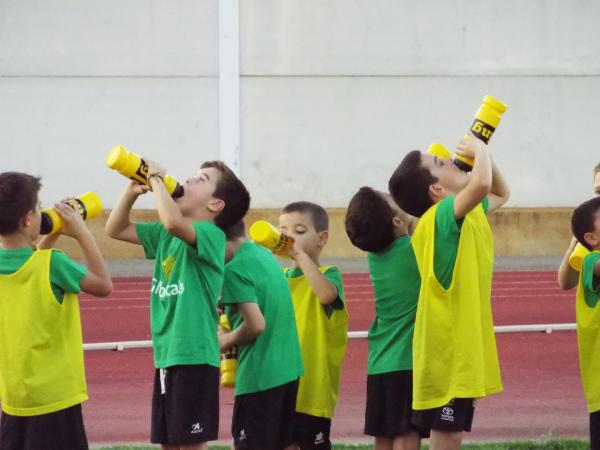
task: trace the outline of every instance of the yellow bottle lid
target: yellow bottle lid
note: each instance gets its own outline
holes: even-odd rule
[[[571,254],[569,258],[569,264],[572,268],[578,272],[581,272],[584,258],[589,254],[589,250],[582,245],[579,241],[575,248]]]
[[[427,151],[427,153],[433,154],[434,155],[440,158],[451,158],[451,154],[449,150],[444,146],[442,144],[436,143],[432,143],[429,147]]]
[[[506,104],[494,97],[490,95],[486,95],[483,100],[483,103],[486,104],[495,109],[501,114],[505,112],[507,108]]]

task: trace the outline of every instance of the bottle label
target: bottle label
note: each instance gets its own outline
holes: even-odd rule
[[[291,245],[291,241],[289,237],[283,234],[281,234],[279,238],[275,244],[273,245],[272,250],[274,252],[278,252],[282,250],[283,250],[290,245]]]
[[[84,220],[87,218],[87,209],[85,205],[81,200],[77,198],[73,198],[66,201],[65,203],[69,205],[81,215]]]
[[[237,348],[235,347],[232,348],[226,351],[221,354],[221,358],[222,360],[233,359],[237,359],[238,355]]]
[[[478,119],[475,119],[471,127],[471,131],[473,135],[480,139],[487,144],[490,139],[495,131],[495,128],[488,124]]]

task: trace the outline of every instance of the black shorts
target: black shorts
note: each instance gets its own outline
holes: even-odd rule
[[[590,446],[591,450],[600,450],[600,410],[590,414]]]
[[[427,427],[433,430],[452,432],[471,431],[472,424],[475,406],[475,399],[471,398],[455,398],[446,405],[438,408],[423,410],[416,410],[413,414],[413,424],[420,427]]]
[[[71,407],[51,413],[32,416],[14,416],[3,413],[0,422],[0,450],[66,450],[88,450],[88,443],[83,421],[81,403]]]
[[[331,446],[330,437],[331,419],[327,418],[319,417],[297,412],[296,411],[294,421],[294,431],[293,435],[294,443],[302,450],[316,449],[321,450],[330,450]]]
[[[413,431],[418,432],[421,437],[429,437],[429,428],[420,428],[412,424],[412,374],[412,370],[405,370],[371,375],[367,375],[367,395],[364,433],[371,436],[394,438]]]
[[[235,396],[231,430],[235,448],[239,450],[279,450],[293,443],[293,433],[296,399],[298,387],[298,379],[291,382],[263,391]]]
[[[219,368],[208,365],[182,365],[169,367],[165,369],[156,369],[152,402],[151,443],[174,445],[182,445],[206,442],[218,439],[219,405],[219,385],[220,375]]]

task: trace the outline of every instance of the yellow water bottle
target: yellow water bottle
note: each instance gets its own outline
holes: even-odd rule
[[[294,243],[293,238],[282,233],[275,227],[268,222],[260,219],[252,224],[248,231],[250,237],[253,241],[270,250],[277,255],[288,257],[287,251],[293,247]]]
[[[483,102],[477,111],[473,122],[470,128],[470,132],[485,143],[488,143],[500,122],[503,113],[506,111],[507,107],[503,102],[489,95],[485,95]],[[455,155],[454,162],[461,170],[467,171],[471,171],[475,160],[463,156]]]
[[[578,242],[576,246],[571,254],[569,258],[569,264],[572,268],[578,272],[581,272],[584,258],[589,254],[589,250],[580,243]]]
[[[96,192],[88,192],[75,198],[67,200],[64,203],[71,206],[82,216],[84,220],[93,218],[101,215],[103,208],[101,200]],[[41,211],[41,218],[40,235],[53,234],[60,230],[64,224],[63,221],[56,211],[52,207]]]
[[[221,354],[220,370],[221,374],[220,384],[224,387],[234,387],[238,360],[238,356],[237,347],[232,347]],[[221,314],[219,317],[219,325],[227,331],[231,331],[231,327],[228,321],[226,314]]]
[[[129,178],[142,184],[148,185],[148,166],[144,159],[120,145],[117,145],[109,151],[106,162],[108,167],[117,171],[121,174]],[[177,198],[183,196],[184,188],[172,177],[167,174],[164,178],[164,184],[166,189],[173,198]]]

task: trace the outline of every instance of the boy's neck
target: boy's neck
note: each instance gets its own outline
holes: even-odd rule
[[[11,250],[23,248],[33,248],[36,246],[34,244],[28,236],[22,233],[16,233],[9,235],[4,235],[0,237],[0,248],[8,250]]]

